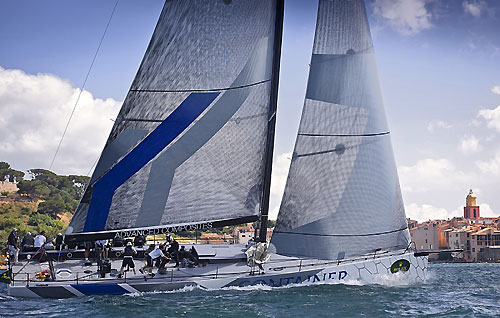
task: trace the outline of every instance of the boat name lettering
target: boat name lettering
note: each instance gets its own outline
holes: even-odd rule
[[[207,222],[205,223],[199,223],[186,225],[172,226],[168,226],[161,228],[148,229],[132,230],[126,230],[120,231],[115,234],[115,238],[123,238],[140,236],[144,236],[165,234],[185,231],[206,230],[213,228],[212,222]]]
[[[283,286],[289,284],[297,284],[305,282],[313,283],[317,282],[333,280],[337,279],[340,280],[344,280],[348,275],[347,271],[340,271],[338,272],[333,272],[303,276],[290,276],[286,277],[274,278],[262,278],[254,281],[248,280],[244,280],[239,283],[239,287],[247,286],[252,285],[267,285],[273,287],[278,287]]]

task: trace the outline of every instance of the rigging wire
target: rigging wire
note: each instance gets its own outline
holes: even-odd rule
[[[99,155],[89,170],[86,176],[88,176],[89,177],[92,171],[96,165],[100,157]]]
[[[112,11],[106,26],[101,38],[99,44],[95,53],[84,81],[81,87],[76,101],[69,118],[60,140],[50,165],[49,170],[51,170],[61,146],[62,143],[71,121],[79,101],[88,79],[102,44],[110,24],[118,4],[119,0],[116,0],[115,4]]]

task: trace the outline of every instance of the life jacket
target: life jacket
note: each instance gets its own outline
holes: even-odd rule
[[[123,253],[124,256],[133,256],[134,252],[133,254],[133,247],[131,246],[126,246]]]

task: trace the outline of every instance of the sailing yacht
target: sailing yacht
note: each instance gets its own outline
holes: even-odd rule
[[[234,286],[265,285],[276,287],[293,284],[340,283],[352,280],[376,281],[377,277],[397,275],[410,281],[426,279],[427,254],[412,249],[378,78],[373,45],[363,0],[319,0],[317,22],[305,101],[288,177],[275,229],[270,244],[266,239],[280,62],[284,0],[210,0],[202,1],[168,0],[165,4],[147,50],[81,201],[65,233],[66,242],[72,242],[164,234],[190,230],[201,231],[224,226],[259,221],[260,227],[256,244],[249,248],[239,245],[195,245],[206,265],[187,268],[168,266],[165,272],[152,277],[133,275],[119,278],[85,266],[76,260],[59,261],[51,267],[52,278],[44,281],[33,280],[34,265],[14,268],[8,291],[11,296],[62,298],[80,296],[176,290],[190,285],[208,289]],[[111,262],[116,269],[122,260]]]

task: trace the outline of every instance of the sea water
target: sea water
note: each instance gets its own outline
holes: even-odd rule
[[[259,287],[232,288],[221,290],[205,290],[190,288],[174,292],[146,293],[117,296],[99,296],[59,300],[37,299],[18,299],[6,296],[6,285],[0,284],[0,317],[90,317],[94,318],[107,317],[249,317],[443,317],[500,317],[500,264],[438,264],[429,266],[428,279],[423,283],[409,283],[397,276],[384,276],[374,284],[365,285],[357,282],[339,285],[322,285],[292,286],[279,288]]]

